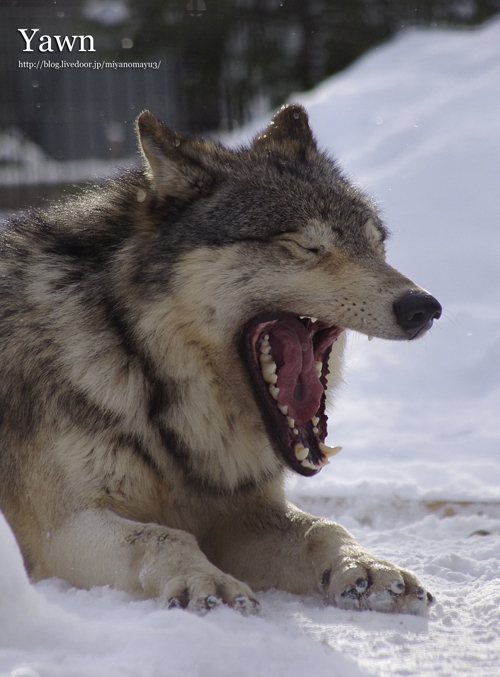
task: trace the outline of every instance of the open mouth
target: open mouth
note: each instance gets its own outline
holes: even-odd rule
[[[325,465],[329,463],[329,458],[340,451],[341,447],[331,448],[324,444],[327,434],[327,419],[325,408],[329,356],[334,342],[342,332],[344,328],[328,325],[318,319],[290,314],[257,317],[245,325],[243,339],[243,353],[250,372],[250,378],[270,434],[275,446],[287,464],[295,471],[306,476],[314,475]]]

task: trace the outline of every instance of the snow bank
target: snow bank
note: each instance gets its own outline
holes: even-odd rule
[[[500,230],[498,226],[500,203],[498,187],[500,147],[500,24],[497,19],[478,31],[406,31],[387,44],[364,57],[345,73],[329,80],[309,94],[292,97],[305,105],[320,146],[331,152],[358,182],[378,199],[385,220],[393,235],[388,248],[388,261],[435,295],[444,307],[443,317],[423,340],[413,344],[373,341],[352,333],[348,353],[347,384],[330,419],[331,445],[342,444],[345,451],[313,482],[295,481],[298,493],[344,494],[362,482],[377,483],[377,490],[410,498],[500,501],[500,466],[497,461],[500,444],[500,278],[499,274]]]
[[[202,617],[163,609],[153,601],[139,602],[108,588],[80,592],[55,579],[29,587],[13,537],[4,523],[0,523],[0,677],[153,677],[314,676],[400,675],[434,677],[453,675],[497,676],[500,657],[500,463],[500,386],[499,231],[500,83],[500,20],[475,31],[406,31],[310,93],[291,98],[305,104],[320,145],[333,153],[350,173],[379,199],[387,223],[395,234],[389,246],[389,261],[431,291],[442,303],[446,311],[429,335],[418,343],[393,344],[352,335],[348,352],[347,384],[331,417],[331,444],[343,444],[345,450],[314,480],[290,479],[288,492],[303,508],[342,522],[369,549],[415,571],[438,598],[428,618],[345,612],[321,605],[317,600],[273,592],[259,595],[263,612],[258,618],[244,618],[224,608]]]

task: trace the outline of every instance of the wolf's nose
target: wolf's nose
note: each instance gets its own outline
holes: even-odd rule
[[[428,330],[432,325],[434,319],[438,319],[441,315],[442,309],[438,301],[432,296],[423,292],[410,292],[394,303],[393,307],[397,322],[408,334],[410,338],[414,338]]]

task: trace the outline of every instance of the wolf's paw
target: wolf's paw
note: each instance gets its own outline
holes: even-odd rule
[[[328,602],[343,609],[372,610],[386,612],[422,615],[426,613],[428,607],[433,601],[432,595],[423,588],[414,574],[386,561],[373,556],[359,545],[351,534],[339,525],[325,520],[318,520],[308,531],[306,535],[305,564],[312,567],[315,579],[314,588],[321,591]]]
[[[414,574],[408,571],[400,569],[388,562],[375,558],[364,551],[343,556],[341,567],[335,568],[328,568],[323,571],[320,581],[320,586],[328,601],[343,609],[352,610],[372,610],[386,612],[422,615],[426,613],[428,607],[433,601],[432,595],[423,588]]]
[[[245,584],[222,572],[215,573],[195,573],[174,577],[167,584],[161,597],[166,603],[168,608],[186,608],[192,611],[203,613],[223,604],[227,605],[239,611],[245,615],[258,613],[259,604],[250,588]]]

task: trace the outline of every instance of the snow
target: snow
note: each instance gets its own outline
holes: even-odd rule
[[[351,335],[345,384],[330,418],[330,445],[343,444],[344,450],[315,479],[290,478],[287,492],[303,509],[342,522],[368,550],[414,570],[438,599],[427,617],[347,612],[323,605],[317,600],[274,591],[258,595],[263,609],[258,617],[244,617],[223,607],[202,616],[162,608],[156,601],[134,601],[125,594],[105,587],[81,592],[56,579],[31,585],[24,574],[17,545],[5,523],[0,524],[0,677],[197,677],[254,676],[319,677],[395,676],[440,677],[472,674],[481,677],[498,675],[500,656],[500,339],[500,277],[498,273],[500,193],[500,23],[498,19],[475,31],[408,30],[361,59],[349,69],[310,92],[290,98],[306,105],[319,145],[334,154],[349,173],[379,201],[387,224],[393,232],[388,260],[434,294],[444,306],[444,316],[424,339],[415,343],[392,343]],[[243,133],[249,135],[266,124],[263,120]]]
[[[118,171],[117,162],[94,159],[87,159],[75,161],[58,161],[51,158],[35,143],[25,138],[23,133],[18,127],[10,127],[0,132],[0,186],[10,186],[40,184],[65,184],[69,182],[81,182],[99,178],[110,178],[116,176]],[[138,164],[137,158],[123,158],[120,162],[120,167],[124,169]]]

